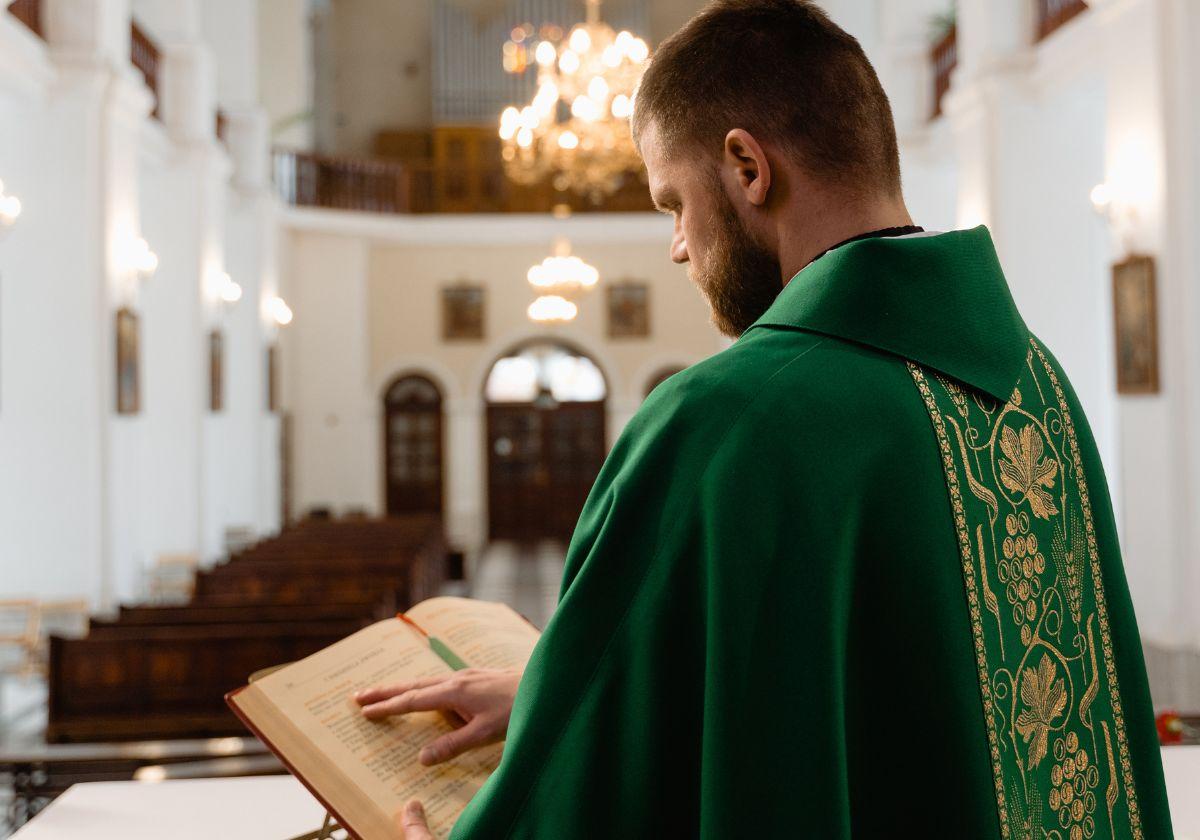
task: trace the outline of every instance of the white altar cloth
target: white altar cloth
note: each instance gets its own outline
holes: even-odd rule
[[[322,806],[291,776],[261,776],[255,777],[144,782],[104,782],[76,784],[13,836],[12,840],[238,840],[282,840],[318,829],[325,815]],[[1177,746],[1163,748],[1163,761],[1176,840],[1200,840],[1200,746]]]
[[[94,782],[74,785],[15,834],[11,840],[227,840],[285,840],[320,828],[325,815],[323,807],[290,775],[211,779],[191,779],[154,782]]]

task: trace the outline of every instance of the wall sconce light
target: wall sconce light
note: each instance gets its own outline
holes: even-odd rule
[[[1094,211],[1105,220],[1112,234],[1128,252],[1135,250],[1135,240],[1139,225],[1137,206],[1132,202],[1122,200],[1115,189],[1109,183],[1100,183],[1093,187],[1089,196]]]
[[[147,279],[155,273],[159,263],[157,255],[152,251],[144,238],[137,237],[130,240],[127,246],[125,262],[129,269],[135,273],[142,279]]]
[[[237,303],[243,296],[243,291],[241,286],[231,278],[227,272],[220,272],[218,275],[217,287],[220,300],[227,305],[231,306]]]
[[[281,297],[275,296],[268,303],[268,311],[276,323],[281,326],[285,326],[291,323],[293,319],[293,312],[287,304]]]
[[[1112,209],[1112,191],[1107,183],[1100,183],[1093,187],[1090,193],[1090,198],[1093,208],[1099,215],[1108,217]]]
[[[4,184],[0,181],[0,230],[11,227],[15,223],[21,212],[22,208],[20,200],[14,195],[5,194]]]

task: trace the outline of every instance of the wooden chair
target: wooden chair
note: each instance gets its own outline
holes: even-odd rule
[[[157,603],[186,603],[191,597],[193,592],[195,577],[199,564],[199,557],[194,553],[159,554],[150,572],[149,595],[151,601]]]
[[[40,615],[37,602],[31,599],[11,599],[0,601],[0,651],[4,652],[0,657],[0,675],[15,675],[27,677],[38,673],[39,633]]]
[[[227,555],[232,555],[251,547],[258,541],[254,528],[249,526],[229,526],[224,529],[224,550]]]
[[[89,603],[84,599],[45,600],[38,603],[38,623],[34,659],[34,666],[38,675],[45,677],[48,671],[49,636],[54,635],[69,638],[79,638],[87,635],[89,619]]]

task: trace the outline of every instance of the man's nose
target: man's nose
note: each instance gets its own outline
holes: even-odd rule
[[[671,260],[678,265],[689,261],[686,241],[681,231],[678,231],[674,236],[671,244],[670,253]]]

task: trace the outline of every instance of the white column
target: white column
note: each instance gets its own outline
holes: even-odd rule
[[[267,304],[272,297],[280,293],[280,279],[285,268],[281,266],[281,257],[286,254],[287,231],[278,221],[278,207],[271,201],[263,215],[264,223],[260,252],[259,295],[248,299],[254,308],[262,338],[258,351],[257,367],[262,378],[258,394],[259,420],[255,429],[257,458],[256,525],[260,534],[267,534],[282,528],[282,447],[283,427],[282,414],[268,411],[267,347],[280,341],[280,327],[272,321]],[[278,388],[282,406],[288,406],[287,361],[281,359],[282,368]]]
[[[257,107],[236,107],[225,110],[226,124],[224,144],[232,166],[232,184],[245,195],[257,193],[272,194],[270,179],[270,140],[266,112]]]
[[[278,209],[270,186],[270,139],[267,113],[259,104],[259,4],[233,0],[204,0],[199,9],[201,33],[216,62],[216,98],[225,120],[223,146],[232,167],[225,237],[225,269],[242,288],[244,297],[235,306],[220,305],[218,320],[225,334],[225,422],[228,430],[221,444],[226,467],[222,517],[226,525],[248,526],[265,535],[279,529],[279,419],[267,411],[266,346],[277,337],[278,329],[264,312],[260,302],[276,294],[275,242],[278,225]],[[271,42],[267,51],[274,55],[277,46]]]
[[[0,126],[0,176],[7,192],[23,202],[24,210],[12,230],[0,230],[0,597],[96,595],[99,590],[101,523],[99,508],[99,432],[93,428],[90,439],[79,438],[85,423],[97,414],[99,365],[87,363],[96,343],[74,329],[82,323],[94,331],[89,306],[101,283],[93,267],[86,278],[72,273],[80,268],[80,254],[64,253],[58,215],[66,209],[50,173],[57,162],[42,138],[54,127],[49,101],[56,74],[44,43],[5,10],[7,3],[0,0]],[[75,200],[83,204],[96,193],[76,184]],[[80,512],[71,529],[63,527],[66,514]],[[79,166],[79,155],[67,162],[68,167]],[[83,207],[75,207],[71,215],[77,219]],[[83,236],[72,243],[83,248]]]
[[[225,337],[225,418],[228,428],[222,443],[227,471],[222,501],[226,525],[250,527],[263,534],[277,530],[277,507],[262,498],[260,490],[265,483],[278,484],[278,442],[269,431],[275,425],[267,410],[265,352],[269,329],[259,305],[264,286],[273,273],[273,238],[276,225],[275,208],[269,194],[234,189],[227,210],[225,265],[232,279],[242,287],[243,297],[235,306],[222,305],[218,320]]]
[[[162,506],[163,496],[187,496],[192,503],[158,511],[151,518],[157,533],[153,551],[195,550],[209,563],[222,554],[224,528],[242,523],[230,507],[232,423],[228,411],[210,411],[208,333],[219,329],[228,345],[220,293],[226,266],[224,225],[226,215],[229,162],[215,139],[216,70],[210,49],[200,40],[196,0],[156,0],[156,11],[173,26],[162,25],[162,118],[174,150],[164,172],[162,198],[171,202],[161,210],[177,234],[169,303],[165,300],[158,327],[165,353],[157,368],[170,401],[161,407],[152,468],[161,488],[172,487],[174,492],[146,494],[148,512]],[[226,373],[253,360],[235,357],[226,345],[223,368]]]
[[[915,223],[931,230],[948,230],[956,227],[955,149],[946,118],[930,121],[933,108],[933,74],[930,37],[931,22],[936,15],[946,13],[949,7],[945,0],[912,0],[878,4],[880,42],[877,51],[876,68],[891,104],[898,138],[905,200]]]
[[[1168,233],[1174,255],[1173,278],[1165,304],[1171,307],[1174,320],[1166,339],[1178,342],[1174,346],[1164,343],[1163,352],[1179,354],[1175,369],[1170,373],[1182,390],[1175,426],[1187,450],[1179,460],[1182,473],[1180,506],[1184,548],[1177,556],[1176,612],[1182,617],[1184,652],[1176,669],[1176,696],[1165,700],[1180,706],[1200,696],[1200,623],[1193,608],[1200,598],[1200,517],[1194,514],[1200,507],[1200,447],[1193,436],[1200,423],[1200,336],[1195,327],[1200,324],[1200,244],[1194,234],[1200,224],[1200,167],[1195,150],[1200,147],[1200,104],[1197,100],[1197,81],[1200,77],[1200,57],[1194,47],[1200,40],[1200,6],[1190,0],[1170,0],[1165,5],[1167,40],[1165,51],[1167,110],[1175,116],[1168,124],[1167,165],[1171,175],[1168,192],[1169,208]]]
[[[115,415],[115,361],[114,312],[120,305],[139,306],[140,284],[128,264],[129,244],[141,231],[138,201],[138,155],[140,130],[151,106],[151,97],[129,62],[129,9],[124,0],[48,0],[45,9],[48,41],[57,72],[44,131],[44,169],[52,183],[45,193],[55,204],[40,211],[53,214],[57,241],[44,252],[42,296],[56,302],[60,312],[51,334],[42,337],[42,355],[70,361],[70,371],[53,383],[72,404],[56,437],[62,459],[73,463],[57,499],[63,519],[72,525],[58,530],[79,535],[81,544],[55,571],[56,576],[103,607],[130,584],[131,561],[138,552],[140,534],[136,508],[140,418]],[[61,538],[48,535],[48,543]]]
[[[287,125],[276,139],[279,145],[289,148],[309,149],[313,142],[313,51],[309,17],[310,3],[306,0],[258,0],[259,68],[259,100],[267,112],[271,125]]]
[[[212,51],[217,65],[217,100],[224,109],[252,107],[259,102],[258,81],[259,51],[259,35],[258,28],[259,4],[236,0],[203,0],[200,10],[200,28],[205,42]]]
[[[443,479],[446,483],[444,494],[446,535],[451,544],[464,548],[471,562],[487,542],[487,461],[484,419],[486,408],[479,394],[470,394],[466,396],[453,396],[446,400],[443,407],[446,426],[443,453],[446,460],[443,466]]]
[[[1019,107],[1022,94],[1019,87],[1030,65],[1031,53],[1027,38],[1018,37],[1024,17],[1022,4],[988,2],[984,0],[961,0],[957,7],[958,64],[943,106],[952,127],[957,154],[958,207],[956,220],[961,228],[987,223],[999,247],[1005,236],[1004,225],[998,206],[1004,189],[1005,157],[1021,145],[1013,133],[1017,123],[1013,113]]]

